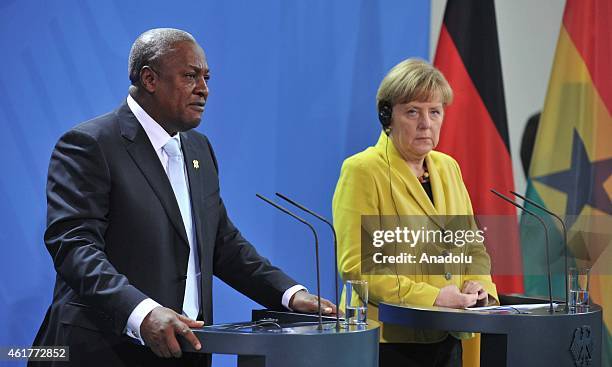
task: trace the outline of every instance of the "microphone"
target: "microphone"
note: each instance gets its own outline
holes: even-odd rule
[[[313,225],[308,222],[302,218],[293,213],[287,209],[275,203],[269,199],[259,194],[256,194],[257,197],[262,200],[299,221],[309,227],[312,232],[314,236],[315,241],[316,263],[317,286],[318,308],[318,330],[323,330],[322,321],[321,301],[320,286],[319,256],[319,252],[318,237]]]
[[[548,229],[545,223],[542,218],[533,212],[527,209],[523,206],[517,203],[510,198],[500,193],[494,189],[490,189],[490,191],[505,201],[521,209],[521,210],[537,219],[544,228],[546,252],[547,271],[548,279],[549,310],[549,313],[554,313],[553,303],[552,296],[552,286],[550,265],[549,252],[549,248]]]
[[[328,220],[322,216],[300,204],[284,195],[280,193],[276,192],[276,196],[277,196],[295,206],[308,213],[312,215],[318,219],[326,223],[330,228],[333,234],[334,242],[334,252],[335,286],[335,302],[338,308],[339,307],[338,286],[338,266],[337,241],[337,237],[336,232],[332,223]],[[340,330],[339,312],[337,310],[336,315],[336,329]]]
[[[513,191],[509,191],[513,194],[517,196],[527,202],[533,205],[557,219],[561,224],[563,230],[564,242],[564,251],[565,269],[564,267],[565,275],[565,296],[566,312],[569,312],[569,301],[568,268],[567,237],[567,230],[566,225],[564,221],[561,217],[534,201],[524,196]]]

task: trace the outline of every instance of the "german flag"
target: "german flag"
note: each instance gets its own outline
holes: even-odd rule
[[[591,267],[590,301],[603,306],[604,332],[602,366],[612,366],[612,254],[610,226],[594,226],[594,223],[612,223],[612,121],[610,113],[612,109],[612,46],[610,22],[612,18],[612,3],[608,0],[567,0],[545,103],[536,137],[528,180],[527,196],[545,206],[552,211],[565,216],[568,232],[568,249],[571,256],[571,265]],[[539,270],[546,266],[541,244],[542,238],[525,227],[521,227],[525,274],[535,274],[525,276],[525,292],[531,295],[547,295],[546,279]],[[551,259],[554,263],[554,294],[560,298],[565,298],[563,250],[564,241],[552,241]],[[549,228],[556,228],[552,223]]]
[[[465,183],[469,192],[474,210],[477,215],[505,215],[516,218],[516,209],[491,195],[491,187],[503,192],[514,190],[514,185],[498,39],[494,4],[493,0],[448,0],[434,62],[446,77],[454,91],[454,101],[446,110],[440,141],[437,149],[454,157],[460,165]],[[522,265],[517,222],[517,227],[509,226],[504,243],[487,242],[487,248],[492,260],[493,278],[500,293],[523,293]],[[495,273],[496,269],[505,269],[503,274]]]

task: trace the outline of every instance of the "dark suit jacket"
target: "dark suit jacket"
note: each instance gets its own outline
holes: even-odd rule
[[[141,360],[144,366],[172,361],[157,361],[150,351],[131,342],[123,333],[130,313],[143,300],[148,297],[181,314],[186,277],[189,247],[179,208],[166,174],[145,132],[125,102],[117,110],[77,126],[60,138],[51,157],[47,187],[48,212],[45,242],[57,272],[53,300],[33,345],[69,345],[72,361],[87,360],[87,365],[133,364],[135,359]],[[282,293],[297,283],[261,256],[230,221],[220,195],[217,164],[211,145],[206,137],[194,131],[181,133],[181,141],[187,167],[194,223],[202,273],[201,294],[201,319],[212,324],[212,274],[216,275],[234,288],[266,307],[280,309]]]

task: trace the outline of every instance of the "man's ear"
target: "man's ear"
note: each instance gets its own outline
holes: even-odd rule
[[[152,93],[155,91],[158,79],[158,75],[148,66],[143,66],[140,71],[140,82],[144,89],[150,93]]]

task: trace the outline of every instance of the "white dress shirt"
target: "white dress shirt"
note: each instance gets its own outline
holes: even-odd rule
[[[163,167],[165,172],[167,172],[169,158],[162,147],[167,143],[169,139],[175,138],[180,141],[180,133],[173,137],[168,134],[129,94],[127,100],[128,106],[136,118],[143,128],[153,147]],[[140,333],[140,327],[145,317],[155,308],[162,305],[149,298],[144,300],[136,306],[129,316],[125,330],[126,335],[139,340],[141,344],[145,344]],[[306,288],[298,284],[286,290],[283,295],[281,301],[283,306],[289,309],[289,301],[294,294],[301,290],[306,290]]]

